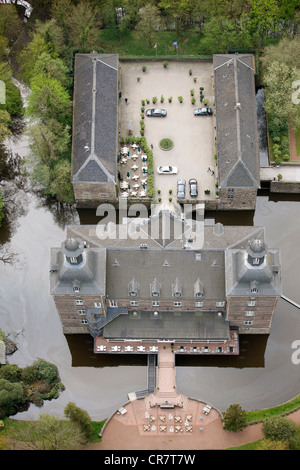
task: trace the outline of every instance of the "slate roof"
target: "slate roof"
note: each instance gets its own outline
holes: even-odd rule
[[[280,296],[281,286],[280,263],[280,257],[279,250],[273,249],[265,249],[256,253],[252,251],[253,245],[250,240],[249,246],[245,249],[227,249],[225,253],[226,279],[226,296],[250,296],[254,295],[265,296]],[[251,261],[251,257],[256,257],[260,260],[256,266]],[[251,287],[255,285],[257,288],[257,294],[251,293]]]
[[[74,71],[73,124],[72,157],[72,183],[115,183],[117,172],[118,128],[118,54],[102,54],[92,53],[90,54],[76,54]]]
[[[129,338],[134,339],[159,339],[190,340],[194,339],[217,340],[229,339],[229,323],[225,320],[224,316],[218,316],[218,314],[213,312],[169,312],[159,311],[157,316],[153,312],[143,311],[138,315],[135,316],[131,311],[126,315],[120,315],[104,327],[103,337],[107,339]]]
[[[260,188],[260,170],[255,91],[254,72],[254,62],[252,54],[218,54],[213,57],[215,84],[216,122],[219,188]]]
[[[54,248],[51,251],[51,270],[52,270],[50,279],[51,283],[51,291],[52,295],[57,295],[74,294],[73,289],[74,283],[80,287],[80,293],[84,295],[92,294],[99,295],[104,295],[105,291],[105,283],[106,279],[104,266],[106,262],[106,252],[104,249],[88,250],[83,251],[83,261],[78,265],[70,265],[66,260],[62,249]]]
[[[134,282],[138,292],[138,299],[151,299],[151,290],[154,280],[160,284],[160,300],[168,300],[175,301],[183,299],[195,299],[195,284],[201,280],[203,292],[206,299],[225,300],[225,283],[224,250],[201,250],[201,259],[196,258],[196,253],[192,250],[147,249],[143,250],[138,248],[129,250],[108,248],[107,252],[106,275],[106,292],[109,299],[129,298],[129,292]],[[175,296],[176,292],[181,293],[180,297]]]

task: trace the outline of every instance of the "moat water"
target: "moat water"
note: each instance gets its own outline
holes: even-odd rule
[[[146,388],[147,380],[146,356],[98,356],[93,353],[93,341],[91,336],[64,336],[56,309],[49,291],[50,247],[59,246],[64,240],[66,225],[95,223],[99,221],[93,210],[77,210],[73,207],[59,205],[31,191],[25,181],[7,177],[6,185],[11,191],[6,220],[0,230],[0,253],[5,252],[13,256],[11,263],[0,263],[0,328],[6,331],[17,344],[18,350],[7,360],[23,367],[31,364],[38,358],[43,358],[57,365],[65,390],[56,401],[46,402],[42,408],[31,406],[28,411],[15,415],[16,419],[36,419],[41,412],[63,417],[65,405],[71,401],[87,411],[94,420],[105,419],[118,407],[126,401],[128,393]],[[270,336],[242,336],[240,342],[240,356],[227,358],[205,357],[181,357],[177,359],[177,386],[180,393],[209,402],[221,410],[226,410],[231,403],[238,403],[246,410],[263,408],[285,402],[300,392],[300,365],[292,363],[293,342],[300,339],[300,310],[283,300],[279,299],[272,326]],[[213,218],[227,225],[249,225],[264,226],[266,241],[269,247],[280,248],[282,268],[282,290],[284,295],[300,304],[300,251],[298,247],[300,230],[300,196],[290,197],[286,195],[276,196],[260,193],[255,212],[235,213],[223,212],[207,213],[206,218]],[[26,156],[28,142],[25,136],[19,135],[7,146],[14,152]]]

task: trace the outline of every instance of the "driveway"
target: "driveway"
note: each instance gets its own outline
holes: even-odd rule
[[[141,99],[149,99],[150,103],[145,105],[145,109],[157,107],[167,109],[167,116],[163,118],[153,118],[145,117],[145,135],[148,145],[153,145],[154,165],[154,201],[161,197],[163,207],[171,208],[176,201],[177,183],[178,178],[186,180],[188,195],[188,182],[190,178],[196,178],[198,182],[199,201],[215,198],[217,173],[214,156],[215,152],[214,135],[215,118],[211,116],[204,116],[194,117],[193,112],[194,107],[201,107],[199,87],[204,87],[204,95],[209,101],[209,106],[213,107],[214,100],[213,89],[213,67],[212,62],[193,61],[189,62],[169,62],[168,67],[164,69],[162,61],[155,62],[121,62],[121,86],[122,96],[120,110],[120,128],[121,136],[128,136],[129,121],[133,123],[133,135],[140,135],[140,127]],[[170,165],[177,166],[179,170],[178,175],[157,175],[157,169],[158,165]],[[166,137],[170,138],[175,146],[170,150],[164,151],[159,146],[160,140]],[[191,89],[195,89],[196,104],[191,104]],[[153,106],[152,99],[156,95],[158,102]],[[183,103],[179,103],[178,96],[183,96]],[[205,195],[204,190],[210,190],[210,196]],[[174,97],[172,103],[167,102],[170,96]],[[146,72],[141,71],[144,64],[147,68]],[[159,102],[162,94],[164,98],[164,103]],[[192,76],[188,75],[191,68],[193,72]],[[197,80],[195,84],[193,80],[195,76]],[[172,202],[168,203],[171,196]]]

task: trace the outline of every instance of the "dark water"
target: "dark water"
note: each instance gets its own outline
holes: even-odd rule
[[[84,224],[97,223],[99,219],[93,210],[77,211],[74,207],[58,205],[52,200],[30,192],[25,181],[15,176],[11,180],[8,176],[5,182],[9,197],[6,218],[0,230],[1,253],[6,252],[12,255],[12,262],[8,264],[0,263],[0,328],[8,332],[18,345],[18,351],[8,359],[10,363],[18,363],[21,367],[32,364],[37,358],[43,358],[56,364],[66,389],[57,400],[46,402],[42,408],[31,406],[28,411],[17,415],[17,419],[35,419],[41,412],[62,416],[64,408],[70,400],[88,412],[93,419],[102,419],[106,417],[127,400],[127,393],[146,388],[147,380],[146,357],[133,356],[98,356],[93,353],[92,338],[88,336],[64,336],[54,304],[49,292],[49,255],[51,247],[60,246],[65,237],[65,229],[68,224]],[[300,311],[280,298],[275,314],[270,336],[256,337],[242,336],[240,345],[241,353],[239,357],[223,358],[209,357],[203,358],[181,357],[176,360],[177,386],[181,393],[208,401],[223,411],[232,403],[239,403],[248,410],[266,407],[284,402],[298,394],[300,390],[300,366],[292,363],[292,342],[300,339]],[[300,304],[300,278],[299,274],[300,258],[299,242],[300,226],[300,196],[278,195],[270,196],[262,190],[257,200],[256,210],[252,212],[209,212],[205,216],[228,225],[249,225],[264,226],[268,246],[281,249],[282,277],[283,294]],[[26,144],[21,137],[16,148],[26,155]],[[0,154],[0,164],[3,159]]]
[[[13,230],[4,230],[9,236],[9,247],[18,256],[13,264],[0,265],[0,324],[3,329],[10,332],[20,348],[9,360],[23,366],[31,364],[36,358],[42,357],[58,366],[62,380],[66,387],[59,399],[47,403],[40,409],[32,406],[27,412],[17,414],[18,419],[36,418],[41,411],[62,416],[64,407],[70,400],[87,410],[94,419],[101,419],[108,416],[117,407],[126,401],[128,392],[144,389],[147,381],[146,357],[98,357],[93,353],[92,338],[88,336],[64,336],[54,304],[49,292],[49,251],[52,246],[59,246],[64,239],[66,223],[79,223],[81,218],[73,208],[62,208],[27,192],[23,198],[23,209],[13,222]],[[190,396],[209,401],[224,410],[232,403],[239,403],[247,409],[262,408],[284,402],[299,393],[300,385],[299,366],[292,364],[292,341],[300,339],[300,311],[280,298],[269,337],[241,337],[241,355],[236,358],[217,358],[213,357],[199,358],[177,358],[177,383],[179,391]],[[265,225],[267,245],[281,248],[283,293],[300,304],[299,252],[298,248],[300,228],[300,206],[298,201],[282,200],[272,201],[266,196],[259,196],[253,220],[255,225]],[[210,214],[209,217],[216,216],[216,220],[224,219],[232,225],[241,214]],[[90,214],[86,221],[91,223]]]

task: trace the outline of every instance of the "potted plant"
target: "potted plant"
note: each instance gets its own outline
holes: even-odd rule
[[[146,68],[148,68],[144,65],[142,68],[142,71],[145,72],[146,72]]]

